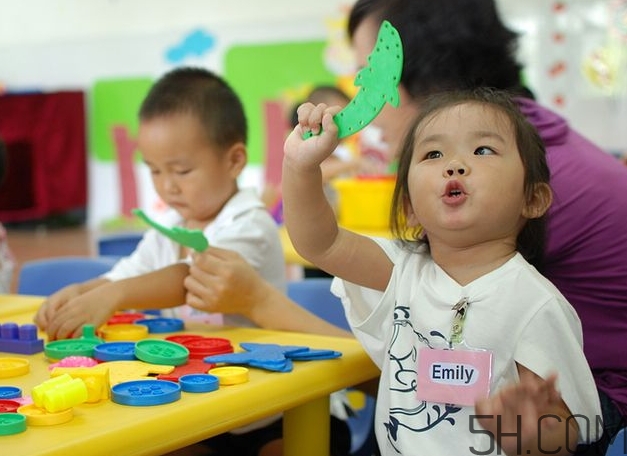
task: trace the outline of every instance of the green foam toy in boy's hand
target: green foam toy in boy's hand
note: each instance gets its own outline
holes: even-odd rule
[[[387,102],[396,108],[399,104],[398,85],[400,81],[403,62],[403,52],[401,40],[397,30],[387,21],[383,21],[379,30],[375,47],[367,59],[369,63],[357,73],[353,84],[360,88],[350,103],[333,117],[334,121],[338,127],[338,138],[343,138],[359,131],[369,124],[378,114]],[[306,139],[314,135],[309,131],[302,136]]]
[[[132,212],[148,224],[172,240],[182,245],[193,249],[198,252],[202,252],[208,248],[209,244],[202,231],[201,230],[189,229],[177,226],[170,228],[165,227],[152,220],[140,209],[133,209]]]

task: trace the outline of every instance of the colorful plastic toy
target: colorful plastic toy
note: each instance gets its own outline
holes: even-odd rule
[[[168,365],[149,364],[138,360],[133,361],[113,361],[100,364],[109,368],[109,376],[110,384],[113,385],[129,381],[143,379],[148,379],[157,375],[170,373],[174,370],[174,366]]]
[[[88,391],[84,381],[78,378],[72,378],[69,374],[65,373],[54,377],[34,387],[31,394],[35,405],[40,408],[42,408],[51,413],[61,412],[74,406],[85,402],[88,398]]]
[[[87,397],[84,402],[91,403],[96,403],[109,398],[110,394],[109,367],[103,365],[99,365],[94,367],[59,367],[52,370],[51,375],[52,378],[64,375],[68,375],[74,379],[79,379],[83,381],[87,389]]]
[[[24,358],[15,358],[8,357],[4,358],[0,358],[0,378],[8,378],[27,374],[30,370],[30,364],[28,360]]]
[[[338,127],[338,137],[343,138],[359,131],[369,124],[379,113],[386,102],[397,108],[399,102],[398,86],[400,79],[403,61],[403,50],[398,31],[387,21],[383,21],[379,30],[375,47],[367,59],[368,65],[360,70],[355,77],[354,83],[359,89],[355,97],[339,112],[334,117],[334,121]],[[303,135],[306,139],[314,135],[310,131]]]
[[[68,356],[55,363],[50,364],[48,367],[49,370],[52,370],[57,367],[67,367],[71,368],[84,367],[92,367],[98,365],[98,363],[95,359],[91,357],[81,356]]]
[[[42,352],[44,348],[44,344],[43,339],[37,338],[37,327],[33,324],[25,324],[19,325],[12,322],[8,322],[0,325],[0,351],[5,352],[23,354],[32,354]]]
[[[130,341],[124,341],[120,342],[105,342],[94,347],[94,358],[102,362],[111,361],[131,360],[135,360],[135,343]]]
[[[182,227],[177,226],[170,228],[165,227],[152,220],[140,209],[133,209],[132,212],[145,222],[167,237],[180,244],[199,252],[206,250],[209,244],[202,231],[200,230],[187,229]]]
[[[219,384],[225,386],[240,384],[245,383],[249,381],[249,371],[246,367],[232,366],[225,366],[221,367],[217,367],[209,371],[209,374],[216,376],[219,380]]]
[[[22,391],[19,387],[11,386],[0,386],[0,400],[7,400],[11,399],[20,398],[22,395]]]
[[[48,359],[57,361],[70,356],[79,356],[92,357],[94,347],[99,344],[105,341],[95,335],[95,327],[92,325],[84,325],[82,329],[82,337],[75,339],[71,339],[59,340],[47,343],[44,347],[44,353]]]
[[[144,325],[148,327],[148,333],[164,333],[175,332],[184,330],[184,321],[180,319],[174,318],[162,318],[153,318],[143,319],[135,321],[135,324],[140,325]]]
[[[149,334],[149,328],[145,325],[139,325],[132,323],[127,324],[121,323],[120,324],[108,325],[100,328],[100,333],[106,342],[121,341],[138,341],[147,338]]]
[[[293,369],[292,360],[317,360],[337,358],[341,356],[341,353],[331,350],[323,350],[313,349],[303,346],[283,346],[274,344],[242,343],[239,345],[247,351],[243,352],[211,356],[203,358],[205,362],[221,363],[244,364],[273,371],[282,372],[289,372]]]
[[[26,417],[19,413],[0,413],[0,436],[11,435],[19,433],[25,431],[27,427],[26,422]]]
[[[25,415],[28,426],[47,426],[61,424],[72,420],[73,416],[73,409],[71,408],[59,412],[51,413],[38,407],[34,404],[20,406],[17,411],[20,414]]]
[[[135,355],[139,360],[154,364],[161,364],[173,366],[178,366],[187,362],[189,358],[189,350],[185,347],[177,343],[165,340],[157,339],[145,339],[136,343],[135,348]]]
[[[0,413],[13,413],[17,412],[17,409],[22,405],[18,402],[13,400],[5,399],[0,399]]]
[[[202,359],[207,356],[218,355],[218,354],[231,353],[234,351],[233,347],[230,341],[224,338],[206,337],[198,335],[184,334],[165,337],[166,340],[178,343],[186,347],[190,353],[190,359]]]
[[[111,396],[113,402],[124,405],[137,406],[149,406],[165,404],[179,400],[181,396],[181,386],[173,382],[162,380],[139,380],[135,381],[123,382],[112,387]]]
[[[214,375],[208,374],[188,374],[180,377],[179,381],[182,391],[193,393],[199,393],[215,391],[219,388],[219,378]]]
[[[201,359],[190,358],[187,363],[175,367],[170,373],[157,375],[157,379],[173,381],[177,383],[182,376],[190,374],[206,374],[211,369],[215,367],[215,364],[205,362]]]

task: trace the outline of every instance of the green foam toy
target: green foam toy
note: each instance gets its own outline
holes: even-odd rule
[[[169,228],[163,226],[152,220],[140,209],[135,209],[131,210],[134,214],[161,233],[176,242],[182,245],[193,249],[198,252],[202,252],[208,248],[209,244],[202,231],[195,229],[189,229],[176,226]]]
[[[398,31],[387,21],[383,21],[379,30],[375,47],[367,59],[368,64],[357,73],[353,84],[359,88],[355,97],[341,111],[334,115],[334,121],[338,127],[338,138],[343,138],[359,131],[369,124],[376,117],[387,102],[398,108],[399,101],[398,86],[401,74],[403,62],[403,50]],[[302,136],[306,139],[314,135],[309,131]]]

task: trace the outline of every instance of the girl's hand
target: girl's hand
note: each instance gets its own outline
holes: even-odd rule
[[[339,144],[338,129],[332,117],[342,109],[338,106],[329,107],[325,104],[320,104],[315,106],[311,103],[305,103],[298,108],[298,123],[287,139],[284,146],[285,157],[289,159],[295,166],[305,168],[318,168],[323,161],[330,156]],[[310,132],[314,135],[307,139],[302,139],[305,132]]]

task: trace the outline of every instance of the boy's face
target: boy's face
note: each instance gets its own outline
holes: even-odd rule
[[[474,103],[466,103],[443,109],[424,121],[415,132],[415,145],[408,176],[408,185],[411,204],[408,210],[408,223],[423,226],[431,243],[441,241],[450,246],[467,246],[480,242],[502,239],[514,242],[524,222],[526,203],[524,192],[524,170],[511,123],[505,116],[494,108]]]
[[[150,169],[154,187],[160,198],[186,220],[188,228],[201,229],[215,218],[224,205],[237,191],[236,179],[246,162],[245,148],[243,144],[234,145],[227,151],[221,151],[208,141],[199,120],[191,114],[172,114],[141,121],[138,134],[138,146],[144,161]]]

